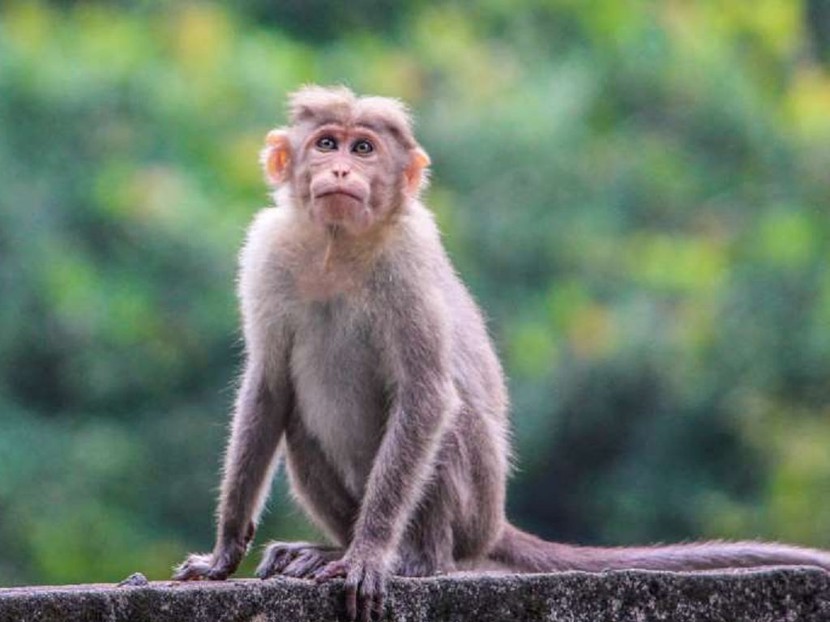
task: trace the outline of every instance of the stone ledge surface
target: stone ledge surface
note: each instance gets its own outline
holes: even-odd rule
[[[491,621],[622,622],[670,621],[675,622],[793,622],[830,620],[830,573],[812,568],[776,568],[763,570],[697,573],[618,571],[595,574],[577,572],[530,575],[459,575],[422,579],[394,579],[389,586],[389,599],[384,619],[405,622],[487,622]],[[54,587],[27,587],[0,589],[0,622],[262,622],[343,620],[341,582],[318,586],[302,580],[277,579],[267,581],[239,580],[217,583],[154,582],[144,586],[87,585]]]

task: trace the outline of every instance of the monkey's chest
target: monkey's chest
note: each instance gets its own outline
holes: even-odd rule
[[[304,313],[295,336],[291,362],[292,377],[297,400],[297,414],[309,434],[316,439],[331,464],[340,475],[347,488],[357,495],[362,493],[382,437],[388,409],[388,391],[382,364],[373,340],[371,321],[357,311],[331,303],[311,305]]]

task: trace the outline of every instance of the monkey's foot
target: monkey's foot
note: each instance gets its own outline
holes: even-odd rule
[[[234,549],[222,553],[200,554],[190,554],[186,560],[175,569],[173,577],[174,580],[197,580],[201,579],[216,580],[224,580],[236,570],[244,554],[244,549],[238,550]]]
[[[386,592],[386,584],[388,576],[388,569],[380,562],[374,559],[354,559],[344,558],[330,563],[318,571],[314,576],[316,582],[322,582],[335,578],[345,578],[346,612],[349,620],[355,621],[360,613],[360,619],[364,622],[380,618],[382,614]]]
[[[456,568],[452,562],[439,563],[437,559],[423,554],[415,554],[402,552],[399,557],[394,569],[394,574],[399,576],[414,577],[421,577],[432,576],[451,572]]]
[[[457,568],[452,556],[452,548],[449,542],[444,543],[441,539],[437,538],[432,541],[432,546],[426,547],[407,538],[400,543],[396,561],[393,566],[393,574],[400,576],[413,577],[423,577],[449,573]]]
[[[342,557],[342,549],[303,542],[286,543],[282,542],[272,542],[267,546],[256,572],[257,576],[262,579],[280,575],[302,578],[309,578],[318,570],[327,564]]]

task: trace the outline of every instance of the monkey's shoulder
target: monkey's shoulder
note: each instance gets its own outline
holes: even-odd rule
[[[284,218],[277,208],[266,208],[259,211],[255,216],[247,231],[244,243],[239,254],[239,265],[237,281],[237,292],[245,308],[247,302],[261,297],[264,293],[262,284],[271,281],[278,289],[279,285],[279,274],[274,271],[273,250],[279,247],[278,241],[285,227],[281,222]],[[274,286],[266,289],[274,290]]]
[[[260,210],[254,217],[248,229],[245,241],[239,256],[239,292],[242,297],[267,289],[287,301],[297,295],[298,281],[307,280],[331,285],[337,282],[337,271],[318,274],[324,264],[325,246],[322,235],[290,202]]]
[[[278,207],[268,207],[260,210],[255,214],[247,230],[245,242],[240,253],[240,263],[243,269],[249,264],[264,260],[276,249],[283,248],[289,245],[291,232],[295,218],[289,209]]]

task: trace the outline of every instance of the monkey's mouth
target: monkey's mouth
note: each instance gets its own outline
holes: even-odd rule
[[[318,192],[312,192],[313,199],[311,210],[314,220],[321,225],[338,225],[354,233],[364,230],[371,215],[369,208],[366,203],[368,195],[362,188],[346,185],[325,184],[315,190]]]
[[[335,223],[348,223],[356,218],[360,212],[365,198],[356,191],[343,188],[331,188],[322,191],[314,196],[315,209],[324,222]]]
[[[327,190],[315,195],[313,199],[318,200],[326,197],[341,196],[347,197],[355,200],[359,202],[363,202],[363,197],[359,195],[355,192],[344,189],[337,189]]]

